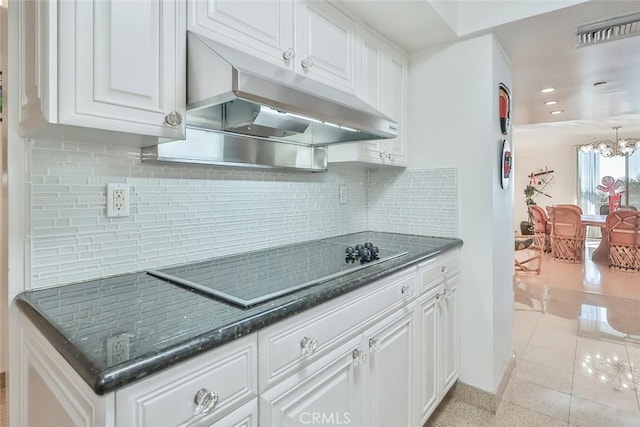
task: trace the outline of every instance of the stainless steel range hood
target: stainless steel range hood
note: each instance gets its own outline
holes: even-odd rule
[[[195,34],[188,32],[186,140],[169,142],[142,149],[142,161],[151,161],[300,169],[314,171],[325,171],[327,167],[327,145],[340,143],[397,137],[397,126],[395,122],[356,97]]]
[[[277,66],[193,33],[188,33],[187,126],[203,129],[228,132],[306,145],[321,146],[338,143],[389,138],[397,136],[397,123],[354,96]]]

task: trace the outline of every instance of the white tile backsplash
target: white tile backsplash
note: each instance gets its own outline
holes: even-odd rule
[[[443,168],[441,169],[416,170],[378,169],[369,173],[368,209],[369,217],[368,222],[371,230],[450,237],[458,237],[457,222],[458,197],[457,184],[457,168]]]
[[[457,230],[457,170],[451,169],[418,171],[374,170],[369,172],[363,167],[344,164],[331,164],[329,173],[316,173],[255,169],[153,164],[140,162],[139,149],[90,143],[79,144],[49,140],[35,140],[31,154],[31,289],[102,277],[302,241],[367,230],[391,231],[455,237]],[[128,182],[131,187],[129,218],[106,218],[106,184],[110,182]],[[339,185],[347,185],[348,204],[339,205]]]

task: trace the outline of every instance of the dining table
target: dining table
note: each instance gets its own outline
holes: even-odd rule
[[[608,261],[608,235],[606,231],[606,221],[607,215],[587,214],[581,214],[581,224],[585,226],[596,226],[601,228],[601,239],[600,243],[592,255],[592,260],[601,260]]]

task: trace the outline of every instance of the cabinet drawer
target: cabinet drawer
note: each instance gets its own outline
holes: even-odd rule
[[[234,341],[200,356],[116,392],[116,425],[129,426],[155,426],[201,425],[224,416],[246,402],[257,396],[257,350],[256,333]],[[200,389],[206,389],[217,394],[218,402],[209,414],[195,416],[196,411],[195,396]]]
[[[360,332],[373,321],[402,306],[416,297],[415,268],[412,268],[369,285],[356,295],[346,295],[339,299],[321,305],[296,316],[259,331],[258,336],[260,355],[259,388],[262,392],[289,374],[306,366],[354,335]],[[305,343],[309,344],[312,340],[315,345],[311,345],[307,351],[302,347]]]
[[[459,270],[459,256],[453,256],[445,258],[436,258],[418,266],[418,278],[420,286],[420,293],[427,291],[435,286],[439,283],[457,274]]]

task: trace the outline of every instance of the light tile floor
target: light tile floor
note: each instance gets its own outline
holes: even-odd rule
[[[617,272],[591,260],[590,255],[596,245],[592,243],[588,247],[584,264],[570,264],[558,262],[545,255],[541,275],[527,273],[517,275],[514,282],[514,317],[513,344],[516,355],[516,368],[496,415],[458,401],[446,400],[426,425],[437,426],[604,426],[609,427],[640,426],[640,381],[640,374],[635,368],[640,365],[640,273]]]

